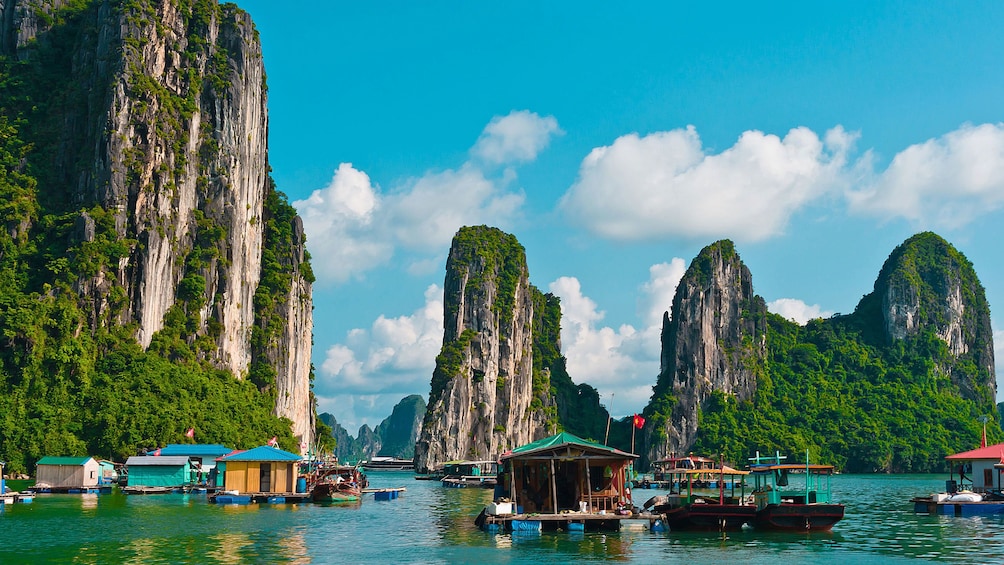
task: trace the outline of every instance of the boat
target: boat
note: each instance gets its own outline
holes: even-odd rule
[[[1004,494],[1001,476],[1004,471],[1004,443],[987,446],[984,438],[980,448],[947,456],[950,467],[950,476],[946,483],[945,491],[911,499],[915,513],[925,513],[934,515],[965,516],[1004,514]]]
[[[790,531],[828,531],[844,517],[844,505],[831,502],[830,478],[836,469],[831,465],[810,464],[807,451],[805,464],[791,464],[781,462],[786,458],[779,454],[763,457],[757,452],[756,456],[750,459],[749,469],[753,484],[752,494],[756,512],[752,526],[756,529]],[[792,476],[801,476],[801,480],[793,485],[788,484]]]
[[[494,461],[452,461],[444,464],[443,469],[444,474],[441,480],[443,486],[454,488],[479,487],[484,488],[493,488],[497,485],[498,463]]]
[[[363,491],[368,485],[368,481],[365,475],[360,471],[360,467],[355,465],[340,465],[336,463],[318,465],[308,478],[311,501],[321,503],[348,503],[361,501]]]
[[[679,491],[672,490],[667,496],[656,496],[645,503],[645,508],[651,507],[654,513],[663,515],[671,531],[735,531],[755,522],[757,507],[747,502],[741,477],[750,473],[720,463],[717,469],[710,469],[705,465],[689,465],[675,468],[663,467],[660,472],[662,479],[672,485],[680,484]],[[706,488],[712,482],[717,486],[717,493]],[[736,496],[735,487],[738,481],[741,492]],[[706,458],[697,458],[703,462],[712,461]],[[726,493],[727,482],[730,492]]]
[[[377,456],[372,458],[368,461],[362,463],[361,466],[368,471],[414,471],[415,467],[413,459],[401,459],[394,457]]]

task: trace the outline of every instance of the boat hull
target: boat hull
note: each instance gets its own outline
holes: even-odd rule
[[[656,507],[655,512],[664,514],[667,524],[671,531],[736,531],[742,529],[743,525],[754,523],[757,514],[756,507],[751,505],[725,504],[688,504],[681,506],[664,508]]]
[[[770,505],[757,511],[753,526],[757,529],[783,531],[822,531],[829,530],[844,517],[844,506],[840,504],[782,504],[780,505]]]
[[[332,484],[319,484],[314,487],[311,492],[311,501],[319,503],[348,503],[359,502],[361,499],[361,490],[356,489],[340,488],[336,485]]]

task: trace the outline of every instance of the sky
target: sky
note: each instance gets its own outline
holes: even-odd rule
[[[513,234],[525,246],[531,284],[562,299],[562,348],[572,380],[594,386],[615,418],[642,411],[659,373],[661,319],[686,268],[703,246],[731,238],[769,309],[799,322],[851,311],[873,285],[883,263],[895,247],[919,231],[935,231],[968,257],[985,287],[997,345],[1004,343],[1004,273],[999,244],[1004,231],[1004,38],[1004,2],[913,3],[899,2],[770,3],[578,2],[319,2],[304,6],[267,0],[236,0],[251,15],[260,34],[268,82],[269,156],[273,176],[303,219],[315,274],[313,358],[318,412],[329,412],[351,433],[380,423],[406,394],[427,395],[442,337],[444,268],[452,237],[461,226],[487,224]],[[1004,350],[996,351],[998,374],[1004,366]]]

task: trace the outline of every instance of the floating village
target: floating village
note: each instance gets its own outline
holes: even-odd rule
[[[0,480],[0,511],[9,504],[45,504],[46,496],[112,493],[114,489],[131,496],[185,494],[205,495],[207,504],[360,504],[368,494],[375,500],[398,500],[407,487],[370,488],[366,473],[390,471],[413,475],[414,480],[439,481],[444,488],[480,488],[493,490],[492,501],[470,520],[484,532],[607,531],[642,529],[656,532],[761,530],[799,532],[829,531],[844,518],[844,504],[832,498],[830,484],[836,468],[804,459],[795,460],[779,454],[751,456],[742,469],[715,458],[689,454],[653,461],[649,473],[634,472],[637,455],[562,432],[502,453],[494,460],[449,461],[432,473],[417,474],[412,460],[384,456],[349,465],[330,458],[303,456],[268,445],[238,451],[219,444],[171,444],[117,463],[89,457],[48,456],[38,460],[33,484],[21,491],[14,491]],[[979,448],[945,457],[951,468],[944,492],[918,496],[909,501],[916,513],[950,516],[1004,515],[1004,444],[986,445],[985,437]]]

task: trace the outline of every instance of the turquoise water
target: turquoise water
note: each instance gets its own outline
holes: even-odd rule
[[[349,506],[287,505],[224,506],[209,504],[201,495],[42,495],[31,504],[8,505],[0,514],[0,563],[172,563],[359,563],[365,561],[400,563],[546,563],[588,561],[723,563],[880,563],[918,561],[1004,563],[1004,517],[962,518],[914,515],[909,498],[943,489],[945,477],[940,475],[841,475],[833,478],[833,499],[846,505],[846,516],[830,533],[788,534],[742,531],[722,536],[716,533],[654,533],[650,532],[486,534],[473,527],[473,519],[492,495],[483,489],[447,489],[432,481],[414,481],[409,473],[371,473],[371,487],[407,487],[398,500],[376,501],[368,494],[361,504]],[[635,492],[638,505],[661,491],[639,490]]]

